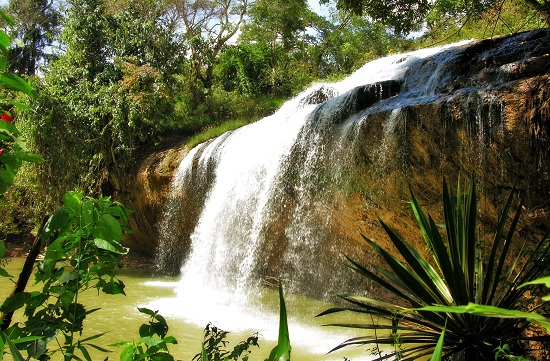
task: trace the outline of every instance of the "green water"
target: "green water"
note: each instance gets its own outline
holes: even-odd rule
[[[98,294],[92,290],[82,293],[81,300],[88,309],[97,308],[101,309],[89,315],[85,322],[85,337],[100,333],[107,332],[93,343],[111,350],[108,354],[90,349],[93,360],[118,360],[122,348],[108,346],[119,341],[130,341],[138,338],[138,328],[148,319],[137,311],[137,307],[148,307],[159,311],[166,318],[170,329],[168,333],[178,339],[178,344],[171,346],[170,350],[176,360],[190,361],[200,351],[204,328],[209,321],[221,329],[231,332],[227,338],[229,350],[257,331],[259,336],[259,348],[254,347],[249,361],[263,361],[276,343],[278,328],[278,296],[276,290],[264,289],[258,291],[258,306],[247,311],[233,314],[228,310],[219,308],[202,310],[180,307],[180,296],[176,293],[178,278],[153,278],[144,270],[125,268],[120,270],[119,277],[126,285],[126,296]],[[346,357],[352,361],[370,360],[369,351],[364,348],[346,348],[327,355],[327,352],[344,340],[361,335],[356,331],[323,326],[329,322],[359,322],[356,315],[351,315],[344,319],[345,315],[315,318],[318,313],[327,309],[331,306],[322,302],[287,294],[286,299],[290,336],[292,347],[292,360],[303,361],[323,361],[342,360]],[[12,283],[7,278],[0,278],[0,296],[2,300],[12,291]],[[6,268],[13,276],[17,276],[23,264],[23,259],[13,258]],[[16,314],[15,319],[21,318],[21,314]],[[202,324],[196,320],[205,319]],[[3,359],[9,360],[9,356]]]

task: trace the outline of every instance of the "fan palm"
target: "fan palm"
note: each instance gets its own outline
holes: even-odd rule
[[[492,308],[521,311],[537,312],[541,307],[521,302],[528,287],[518,288],[523,284],[550,273],[548,234],[539,241],[534,250],[527,255],[521,250],[513,254],[511,245],[521,213],[522,204],[518,205],[510,219],[509,215],[513,201],[518,192],[515,188],[510,193],[498,222],[493,241],[487,253],[483,254],[477,227],[477,204],[474,177],[471,178],[468,192],[463,197],[459,183],[454,197],[444,181],[443,188],[444,226],[438,226],[430,216],[426,216],[411,190],[411,206],[433,262],[429,262],[410,244],[402,239],[381,220],[381,223],[404,263],[373,241],[362,236],[386,262],[387,268],[373,266],[368,268],[348,258],[350,268],[375,282],[399,300],[394,303],[367,297],[346,294],[340,296],[353,306],[328,309],[322,315],[343,311],[350,311],[368,314],[375,314],[388,320],[381,324],[358,324],[343,323],[332,325],[354,328],[374,330],[374,335],[362,336],[347,340],[333,350],[350,345],[395,344],[397,339],[404,348],[394,349],[386,354],[379,353],[377,360],[395,358],[410,360],[432,354],[441,335],[444,330],[443,359],[455,357],[467,360],[485,360],[494,359],[495,349],[506,345],[517,351],[523,341],[530,339],[524,331],[530,325],[531,319],[494,317],[488,310]],[[468,305],[490,306],[479,312],[457,311],[456,307]],[[381,330],[388,331],[388,336],[376,335]],[[535,339],[550,341],[548,335]]]

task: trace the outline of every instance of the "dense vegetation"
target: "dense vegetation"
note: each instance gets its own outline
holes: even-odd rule
[[[80,189],[89,195],[113,195],[124,198],[124,177],[135,164],[138,153],[173,135],[193,135],[208,129],[226,130],[248,123],[274,111],[284,100],[294,95],[316,80],[338,78],[350,73],[369,60],[391,53],[466,37],[484,37],[544,26],[544,17],[521,2],[486,3],[473,14],[461,11],[459,2],[444,2],[424,20],[425,8],[401,27],[388,19],[373,16],[368,8],[357,8],[364,2],[344,1],[326,8],[325,17],[313,12],[306,1],[229,0],[222,2],[208,2],[193,0],[120,0],[70,0],[62,2],[47,0],[11,0],[3,10],[15,19],[15,24],[5,24],[5,29],[14,39],[7,65],[9,70],[27,79],[37,91],[38,97],[18,99],[27,105],[22,111],[12,109],[19,128],[28,140],[32,150],[47,161],[37,165],[25,166],[6,196],[8,202],[1,205],[0,227],[7,234],[29,233],[38,226],[42,217],[56,209],[66,191]],[[408,31],[417,30],[423,25],[422,37],[404,36]],[[354,16],[363,13],[372,17]]]

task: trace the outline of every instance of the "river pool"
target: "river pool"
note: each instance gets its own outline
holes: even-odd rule
[[[235,307],[230,300],[213,306],[209,302],[205,309],[201,306],[201,302],[183,302],[181,291],[177,292],[179,281],[177,277],[152,278],[148,271],[126,267],[120,270],[119,277],[126,285],[126,296],[98,294],[92,290],[82,293],[81,299],[88,309],[97,308],[101,309],[89,315],[85,322],[85,337],[105,332],[106,334],[93,342],[112,351],[107,354],[91,350],[92,358],[96,360],[118,360],[122,348],[109,346],[115,342],[137,340],[139,326],[147,321],[146,317],[138,312],[137,307],[145,307],[159,311],[166,319],[170,328],[169,333],[178,340],[178,344],[171,346],[170,350],[176,360],[191,361],[200,350],[205,326],[210,322],[219,328],[228,332],[228,348],[232,349],[236,344],[257,332],[259,336],[259,348],[253,347],[250,361],[264,360],[274,346],[278,335],[279,309],[278,295],[276,290],[265,288],[257,291],[257,298],[249,308]],[[361,335],[358,331],[322,326],[332,322],[360,321],[356,315],[334,315],[316,318],[317,314],[331,307],[327,303],[290,294],[285,294],[288,317],[290,339],[292,347],[291,359],[301,361],[329,361],[344,360],[359,361],[373,359],[366,347],[356,348],[345,348],[332,353],[327,353],[344,340]],[[17,276],[24,262],[23,258],[12,258],[6,268],[13,276]],[[12,284],[9,279],[0,278],[0,293],[2,300],[11,292]],[[193,299],[195,295],[189,295],[189,299]],[[22,317],[16,313],[16,319]]]

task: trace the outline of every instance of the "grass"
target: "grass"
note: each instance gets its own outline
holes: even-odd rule
[[[249,122],[239,119],[234,120],[230,120],[222,123],[222,124],[214,126],[210,126],[206,128],[192,137],[187,141],[186,146],[189,149],[191,149],[197,145],[219,136],[224,133],[230,131],[237,129],[245,125],[249,124]]]

